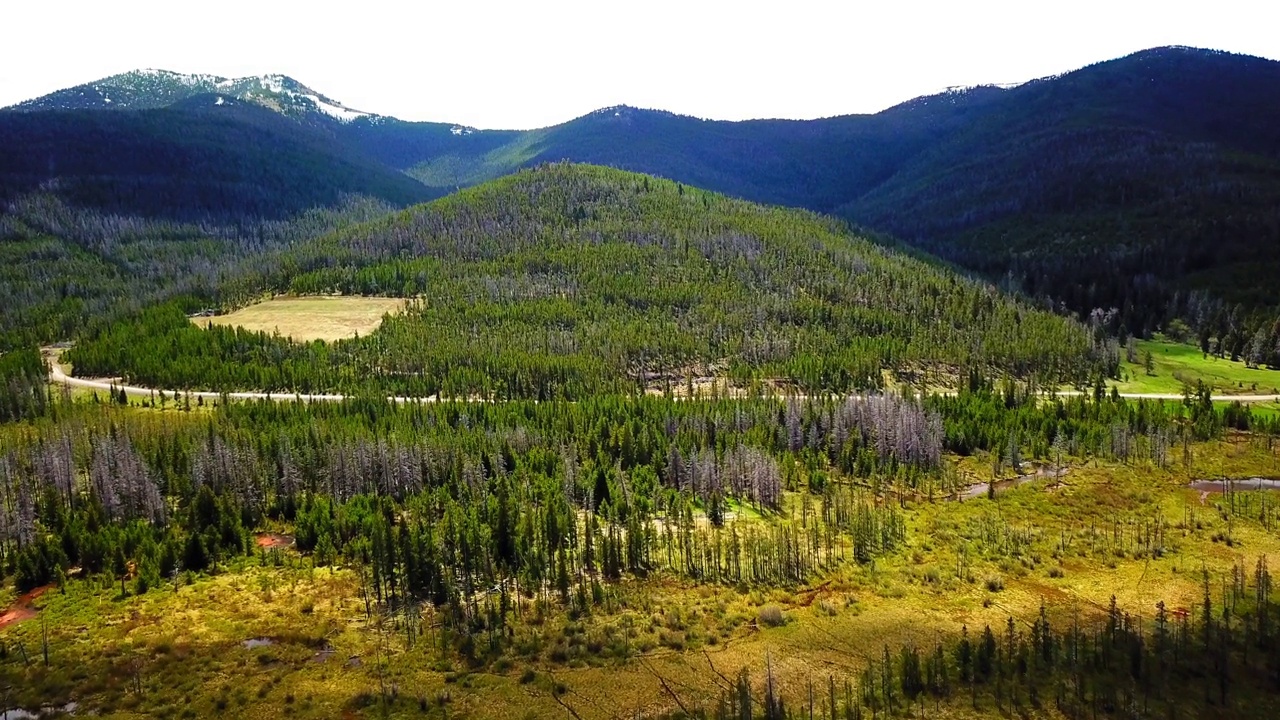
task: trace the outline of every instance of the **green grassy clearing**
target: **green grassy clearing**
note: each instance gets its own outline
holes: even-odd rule
[[[1203,354],[1200,349],[1193,346],[1156,339],[1137,342],[1138,360],[1135,364],[1122,359],[1121,379],[1113,384],[1120,392],[1143,393],[1181,393],[1186,385],[1195,386],[1198,381],[1212,387],[1215,394],[1280,394],[1280,371],[1263,368],[1248,368],[1245,363]],[[1147,373],[1144,360],[1148,352],[1152,357],[1152,374]]]

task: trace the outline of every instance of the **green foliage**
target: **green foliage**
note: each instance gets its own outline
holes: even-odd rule
[[[929,706],[959,710],[962,703],[981,715],[1034,713],[1049,704],[1068,717],[1114,717],[1159,718],[1175,716],[1262,717],[1274,712],[1278,662],[1274,653],[1277,606],[1265,557],[1253,572],[1252,586],[1247,568],[1237,566],[1231,591],[1215,606],[1207,589],[1198,618],[1170,610],[1160,601],[1154,618],[1136,617],[1117,609],[1115,598],[1097,623],[1052,624],[1043,605],[1038,616],[1024,628],[1010,616],[1003,632],[986,625],[977,641],[971,640],[966,627],[959,636],[939,639],[927,651],[910,644],[893,652],[886,646],[881,660],[872,659],[859,677],[846,679],[838,694],[835,676],[829,676],[827,698],[819,696],[816,717],[866,718],[882,713],[911,715]],[[746,667],[733,688],[724,690],[716,703],[676,717],[784,720],[790,717],[772,679],[772,668],[767,665],[764,692],[754,694]],[[794,690],[784,700],[803,704],[804,697]],[[807,699],[813,709],[815,696],[811,679]]]
[[[183,107],[119,112],[79,111],[11,112],[0,114],[0,134],[10,140],[0,147],[0,201],[35,191],[56,177],[55,191],[73,205],[125,216],[159,217],[198,223],[213,218],[234,222],[258,219],[283,220],[312,208],[338,205],[347,195],[366,195],[402,206],[438,195],[407,176],[349,150],[322,129],[282,117],[267,108],[246,104],[222,113],[215,108]]]
[[[284,252],[276,270],[260,281],[296,293],[398,294],[416,298],[406,313],[386,320],[374,335],[331,345],[293,345],[282,340],[225,330],[201,332],[182,324],[177,307],[154,310],[84,338],[69,357],[86,374],[122,374],[134,381],[169,387],[196,387],[496,398],[580,398],[598,392],[632,392],[646,385],[670,388],[716,367],[738,382],[779,380],[810,393],[880,387],[884,370],[935,364],[989,367],[1015,375],[1079,381],[1102,368],[1089,335],[1077,324],[1001,296],[990,287],[855,237],[838,224],[806,213],[766,208],[623,172],[582,166],[553,165],[526,172]]]
[[[38,350],[33,347],[0,354],[0,422],[5,422],[24,419],[33,419],[44,414],[49,404],[47,390],[47,367]]]
[[[182,308],[193,312],[219,305],[243,302],[259,290],[246,288],[242,281],[252,256],[387,213],[392,207],[367,198],[349,197],[331,208],[308,211],[281,222],[244,218],[233,224],[175,222],[131,216],[110,215],[71,206],[54,194],[38,193],[14,199],[0,217],[0,351],[70,339],[86,327],[110,325],[117,318],[137,312],[155,302],[177,297]]]

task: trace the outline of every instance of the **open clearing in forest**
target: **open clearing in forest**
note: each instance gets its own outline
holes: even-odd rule
[[[295,541],[292,536],[275,533],[260,533],[255,538],[255,546],[262,549],[271,549],[291,547]]]
[[[1194,386],[1198,380],[1213,388],[1214,395],[1276,394],[1280,387],[1280,371],[1266,368],[1248,368],[1244,362],[1206,355],[1198,348],[1190,345],[1159,340],[1137,341],[1137,363],[1122,362],[1121,380],[1114,384],[1121,393],[1179,393],[1185,385]],[[1145,368],[1146,353],[1151,353],[1152,373],[1148,374]]]
[[[401,312],[406,302],[400,298],[337,296],[305,296],[299,297],[281,296],[245,307],[226,315],[197,317],[191,319],[201,328],[210,323],[218,325],[239,326],[252,331],[273,332],[297,341],[322,340],[328,342],[371,333],[378,328],[386,314]]]

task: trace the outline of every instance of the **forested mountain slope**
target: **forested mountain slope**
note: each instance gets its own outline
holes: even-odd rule
[[[825,211],[834,208],[854,193],[869,190],[889,176],[900,161],[928,144],[951,117],[915,123],[895,116],[851,116],[814,121],[766,120],[739,122],[713,121],[654,110],[622,106],[602,109],[560,125],[526,132],[474,131],[440,146],[437,154],[425,154],[415,162],[399,161],[408,173],[430,187],[453,187],[486,180],[535,163],[566,160],[604,165],[665,177],[756,201]],[[355,123],[339,131],[347,135],[363,133],[383,135],[387,126]]]
[[[117,317],[134,312],[151,303],[179,297],[190,312],[216,305],[222,284],[238,277],[269,253],[349,224],[368,220],[393,211],[392,205],[352,195],[333,207],[307,211],[287,220],[242,222],[180,222],[75,208],[50,191],[21,196],[7,204],[0,216],[0,352],[70,339],[88,324],[108,324]]]
[[[403,124],[396,130],[362,121],[339,128],[338,134],[386,149],[379,157],[434,188],[450,188],[482,181],[537,162],[570,159],[654,174],[752,200],[836,213],[866,227],[883,231],[1036,295],[1047,295],[1081,315],[1114,309],[1110,330],[1146,333],[1180,315],[1201,335],[1217,337],[1239,353],[1245,342],[1245,315],[1276,305],[1263,281],[1280,263],[1280,62],[1190,48],[1158,48],[1012,88],[982,87],[922,97],[876,114],[807,121],[771,120],[720,122],[627,107],[607,108],[554,127],[525,132],[472,131],[443,125]]]
[[[198,96],[172,108],[120,112],[64,111],[0,114],[0,198],[7,200],[39,188],[55,192],[72,204],[113,212],[186,220],[214,218],[239,220],[289,217],[312,207],[336,205],[347,195],[367,195],[400,206],[432,197],[429,191],[411,179],[347,149],[319,130],[313,130],[254,105],[241,102],[230,108],[210,96]]]
[[[647,385],[678,385],[696,375],[719,374],[739,380],[792,383],[810,392],[881,386],[885,369],[978,367],[1050,381],[1087,379],[1106,365],[1086,327],[1004,297],[992,287],[856,237],[836,222],[803,212],[763,207],[654,178],[593,166],[557,164],[532,169],[281,252],[260,275],[239,278],[243,298],[267,288],[304,293],[390,294],[417,298],[407,313],[389,318],[370,336],[332,345],[304,344],[222,328],[196,329],[176,308],[161,308],[87,336],[70,355],[79,373],[115,375],[162,387],[258,388],[275,391],[327,389],[385,394],[521,397],[581,397],[597,391],[631,392]]]
[[[981,87],[923,97],[878,113],[813,120],[712,121],[622,106],[604,109],[557,126],[529,131],[495,131],[318,109],[317,100],[343,107],[282,75],[233,80],[161,73],[130,73],[49,96],[0,114],[0,133],[25,141],[6,144],[0,164],[8,186],[26,187],[58,177],[70,201],[183,208],[183,194],[195,192],[203,204],[242,213],[329,203],[342,191],[373,195],[396,205],[435,196],[547,161],[573,160],[652,174],[755,201],[836,213],[860,225],[889,233],[1085,316],[1097,310],[1111,331],[1145,333],[1182,316],[1199,336],[1236,355],[1270,319],[1259,312],[1276,304],[1262,282],[1280,263],[1280,62],[1189,48],[1159,48],[1011,88]],[[103,175],[128,177],[102,192]],[[178,123],[196,130],[175,138],[169,126]],[[67,116],[46,108],[98,108]],[[103,112],[121,105],[170,109]],[[136,168],[143,147],[159,156]],[[129,148],[126,158],[101,150],[107,146]]]
[[[1256,306],[1276,303],[1258,280],[1280,260],[1280,62],[1183,48],[1168,48],[1141,53],[1009,90],[972,122],[941,143],[907,162],[885,182],[841,208],[840,213],[997,277],[1009,272],[1027,291],[1055,296],[1075,310],[1118,307],[1136,332],[1147,332],[1174,314],[1205,314],[1174,300],[1173,290],[1207,289],[1220,298]]]
[[[69,110],[138,110],[163,108],[206,94],[221,98],[223,102],[238,101],[254,104],[297,119],[349,122],[357,118],[375,118],[379,116],[350,108],[318,92],[287,76],[277,74],[232,78],[211,75],[178,73],[166,70],[144,69],[128,72],[65,89],[11,106],[18,111]]]

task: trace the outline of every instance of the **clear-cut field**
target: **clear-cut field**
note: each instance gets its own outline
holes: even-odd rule
[[[203,328],[207,323],[243,327],[251,331],[275,332],[298,341],[324,340],[333,341],[371,333],[378,328],[386,314],[400,312],[406,303],[401,298],[337,296],[304,296],[300,297],[279,297],[245,307],[227,315],[194,317],[192,321]]]

